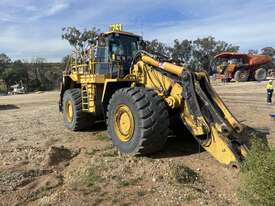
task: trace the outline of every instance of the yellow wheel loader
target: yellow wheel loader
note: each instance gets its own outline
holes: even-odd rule
[[[59,107],[64,117],[65,127],[74,131],[95,127],[95,121],[106,121],[108,134],[114,145],[121,153],[131,155],[146,155],[154,153],[162,149],[166,142],[170,128],[180,124],[182,128],[186,128],[207,152],[222,164],[231,165],[237,165],[246,155],[248,151],[247,137],[244,133],[245,126],[238,122],[211,86],[207,73],[203,72],[193,72],[184,64],[176,60],[172,60],[160,54],[151,54],[138,49],[142,38],[132,33],[114,30],[109,32],[103,33],[98,37],[96,45],[82,52],[75,52],[71,57],[63,75],[63,80],[61,88]],[[176,132],[183,138],[187,138],[184,129]]]

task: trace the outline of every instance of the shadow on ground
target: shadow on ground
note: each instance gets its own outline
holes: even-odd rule
[[[168,158],[182,156],[186,156],[199,153],[205,151],[200,145],[194,137],[188,133],[182,133],[182,135],[172,136],[169,137],[163,149],[159,152],[151,156],[151,157],[156,159],[161,158]]]
[[[256,140],[260,140],[266,144],[268,145],[268,142],[267,137],[270,133],[270,129],[268,128],[257,128],[245,127],[243,133],[244,137],[243,137],[246,142],[249,148],[251,146],[253,139]]]
[[[0,105],[0,110],[6,110],[19,109],[19,107],[15,105],[11,104],[6,104],[8,105]]]
[[[177,136],[173,136],[169,137],[166,144],[163,149],[159,152],[151,156],[151,157],[156,159],[161,158],[168,158],[180,156],[186,156],[203,152],[206,151],[200,145],[196,139],[189,133],[188,132],[183,130],[181,134],[177,134]],[[246,145],[250,148],[252,141],[254,138],[262,140],[266,145],[268,145],[267,136],[269,133],[269,129],[267,128],[256,128],[246,127],[241,135],[243,140]]]
[[[79,132],[85,132],[83,133],[88,132],[99,132],[107,130],[107,126],[106,126],[105,122],[101,121],[102,122],[97,122],[92,125],[91,126],[89,129],[83,130]]]

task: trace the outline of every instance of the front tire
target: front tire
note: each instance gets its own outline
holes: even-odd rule
[[[114,144],[121,153],[133,155],[146,155],[154,153],[162,149],[167,140],[169,129],[169,118],[166,106],[163,100],[154,90],[138,87],[133,87],[129,88],[124,88],[117,91],[113,94],[108,106],[107,121],[108,133]]]
[[[65,91],[63,98],[62,110],[63,114],[64,123],[65,127],[73,131],[78,131],[90,128],[91,127],[93,122],[91,113],[82,112],[82,102],[81,91],[78,87],[73,89],[69,89]]]
[[[261,68],[257,69],[255,72],[255,76],[254,76],[256,81],[264,81],[266,79],[267,75],[267,71],[265,69]]]

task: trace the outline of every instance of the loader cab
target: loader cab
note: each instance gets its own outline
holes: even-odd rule
[[[112,31],[104,33],[98,37],[97,44],[95,48],[95,61],[98,62],[96,69],[96,74],[106,74],[108,73],[112,75],[112,77],[123,77],[129,73],[130,66],[133,59],[135,55],[139,49],[139,45],[142,39],[140,36],[131,33],[119,31]]]

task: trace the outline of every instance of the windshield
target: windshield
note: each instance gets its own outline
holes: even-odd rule
[[[113,39],[110,43],[110,50],[111,54],[128,57],[134,57],[138,49],[137,38],[128,36],[124,36],[120,35],[121,36],[117,36],[113,37]]]

